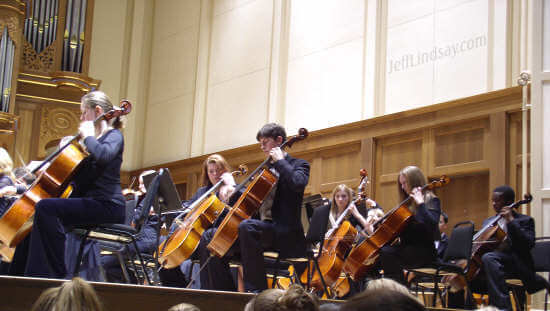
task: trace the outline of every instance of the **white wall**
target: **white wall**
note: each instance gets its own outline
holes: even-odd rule
[[[390,113],[464,97],[488,91],[488,70],[492,56],[489,52],[489,0],[441,1],[423,0],[415,1],[393,0],[388,2],[387,40],[385,112]],[[507,59],[499,59],[499,65],[505,67]]]
[[[92,48],[92,77],[103,80],[102,88],[115,97],[123,91],[141,98],[139,105],[146,112],[127,136],[139,136],[127,150],[134,155],[129,166],[135,168],[168,162],[254,143],[256,130],[266,122],[279,122],[287,127],[288,134],[293,135],[300,126],[315,130],[476,94],[515,85],[515,78],[509,73],[518,71],[517,49],[511,51],[516,35],[512,36],[512,18],[518,19],[517,6],[498,0],[388,0],[158,0],[154,1],[136,0],[116,1],[96,0],[94,32],[102,34]],[[119,65],[127,55],[122,50],[125,37],[131,49],[148,50],[144,43],[149,42],[150,53],[131,54],[125,81]],[[120,28],[128,27],[123,20],[114,18],[118,14],[130,18],[133,33]],[[136,36],[149,26],[150,36]],[[150,74],[136,82],[136,73]],[[151,23],[139,24],[142,18],[150,18]],[[109,55],[112,59],[105,61],[103,55]],[[149,5],[150,11],[139,9]]]

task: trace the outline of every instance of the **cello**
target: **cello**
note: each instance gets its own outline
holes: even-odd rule
[[[350,252],[344,264],[344,272],[349,275],[356,281],[364,277],[367,272],[375,266],[381,248],[395,240],[398,236],[405,228],[412,218],[413,214],[408,207],[408,206],[413,197],[409,196],[398,205],[386,214],[374,224],[375,230],[373,234],[362,242],[354,247]],[[447,184],[451,181],[447,176],[443,175],[438,179],[427,184],[422,187],[422,191],[435,189]]]
[[[204,231],[211,227],[223,210],[227,209],[226,205],[218,199],[215,193],[223,183],[221,179],[191,205],[187,209],[189,211],[183,221],[179,220],[183,213],[174,220],[179,227],[158,248],[159,257],[158,259],[163,268],[170,269],[178,266],[185,260],[191,256],[198,246],[201,237]],[[246,166],[241,165],[238,170],[231,173],[234,176],[245,174],[247,170]]]
[[[481,259],[483,255],[496,249],[506,240],[507,236],[506,232],[500,227],[499,222],[502,218],[502,215],[498,215],[475,234],[472,240],[472,254],[470,260],[468,269],[465,276],[457,275],[453,275],[445,276],[442,280],[442,282],[450,285],[451,292],[457,292],[465,288],[467,284],[473,280],[480,272],[483,266]],[[530,203],[532,200],[532,196],[528,193],[524,195],[524,199],[513,203],[509,207],[512,209],[516,209],[521,205]],[[466,266],[465,262],[461,265]]]
[[[247,188],[224,218],[207,247],[211,254],[215,255],[220,258],[223,257],[238,238],[238,226],[243,220],[248,219],[259,210],[262,203],[271,191],[277,182],[277,178],[274,174],[264,167],[272,159],[268,156],[249,176],[249,177],[235,188],[234,193],[238,192],[249,182],[250,182]],[[287,146],[290,147],[297,141],[305,139],[308,135],[308,131],[304,128],[300,128],[298,135],[292,137],[286,140],[280,147],[282,149]],[[257,176],[255,175],[262,170]]]
[[[366,196],[364,192],[368,181],[367,173],[365,169],[361,169],[360,172],[361,179],[358,188],[357,198],[346,208],[338,218],[334,227],[326,233],[324,241],[321,245],[321,254],[318,260],[319,269],[322,275],[322,279],[318,272],[311,266],[302,273],[300,281],[304,284],[309,284],[315,289],[319,291],[323,291],[323,280],[326,285],[334,290],[337,296],[341,297],[349,292],[349,287],[345,290],[343,285],[340,289],[340,284],[345,285],[345,279],[340,279],[346,255],[351,248],[354,241],[357,235],[357,231],[346,218],[351,210],[351,204],[358,205]],[[326,247],[322,248],[324,243],[326,243]],[[312,275],[308,274],[309,271],[313,272]]]
[[[81,137],[77,134],[44,160],[39,166],[32,170],[33,175],[49,164],[28,189],[19,199],[15,201],[0,219],[0,241],[8,247],[15,247],[32,229],[35,206],[41,199],[59,197],[65,193],[70,186],[69,184],[79,168],[83,161],[87,156],[80,146],[72,143]],[[93,122],[97,122],[101,120],[107,120],[128,114],[131,110],[131,102],[122,99],[120,108],[116,108],[104,113],[96,118]]]

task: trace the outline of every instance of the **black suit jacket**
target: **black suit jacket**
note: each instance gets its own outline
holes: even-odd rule
[[[506,225],[507,229],[507,238],[506,236],[507,247],[501,250],[502,251],[511,254],[515,263],[514,266],[516,268],[520,278],[524,284],[528,292],[532,293],[540,289],[542,284],[539,276],[535,272],[533,259],[531,254],[531,250],[535,244],[535,226],[534,219],[527,215],[512,212],[514,217],[514,219]],[[483,226],[494,220],[498,216],[492,216],[484,221]]]
[[[308,162],[304,160],[295,158],[287,154],[284,158],[270,165],[279,173],[277,186],[271,210],[273,223],[275,224],[275,248],[279,250],[284,257],[305,256],[306,246],[304,232],[301,220],[301,210],[304,191],[309,179],[309,173],[310,167]]]

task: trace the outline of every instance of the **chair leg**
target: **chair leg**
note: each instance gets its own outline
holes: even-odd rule
[[[147,281],[148,285],[153,285],[151,282],[147,272],[146,266],[142,257],[139,249],[135,240],[135,239],[132,238],[132,242],[136,252],[137,256],[139,259],[144,275],[145,280]]]
[[[331,295],[326,284],[321,272],[318,262],[317,258],[314,258],[314,262],[315,266],[316,269],[319,274],[320,278],[323,288],[325,295],[326,293],[327,298],[331,298]]]
[[[547,311],[548,300],[549,292],[547,289],[545,296],[544,309],[546,311]]]
[[[74,269],[73,273],[73,277],[79,276],[78,275],[82,260],[83,252],[85,244],[86,241],[88,236],[91,231],[92,230],[86,230],[86,232],[81,239],[81,242],[79,247],[79,251],[77,255],[77,260]]]
[[[280,261],[280,254],[278,254],[275,262],[274,269],[273,279],[272,284],[272,288],[275,288],[277,282],[278,276],[278,269]]]
[[[132,256],[130,251],[128,245],[125,245],[125,250],[124,254],[125,254],[127,258],[127,262],[129,262],[134,272],[134,276],[136,277],[136,284],[140,285],[141,283],[142,285],[143,281],[139,274],[139,270],[136,265],[134,261],[134,257],[136,256]]]
[[[433,277],[434,290],[433,295],[432,307],[436,307],[437,299],[439,297],[441,303],[441,307],[446,307],[446,305],[443,292],[439,289],[439,278],[437,274],[436,273]]]
[[[126,283],[128,284],[130,283],[130,279],[126,264],[122,257],[121,253],[117,251],[115,253],[120,264],[123,275],[124,278]]]

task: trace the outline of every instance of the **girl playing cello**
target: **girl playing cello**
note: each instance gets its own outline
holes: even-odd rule
[[[337,222],[337,220],[348,207],[351,210],[348,214],[348,220],[354,227],[361,226],[364,230],[368,225],[367,220],[365,219],[367,212],[365,208],[361,206],[357,207],[352,201],[353,195],[352,189],[344,184],[341,184],[334,188],[332,195],[331,208],[329,215],[329,222],[327,227],[329,230],[334,228]],[[365,202],[371,208],[377,207],[377,203],[370,199],[366,199]]]
[[[392,245],[388,245],[381,248],[379,260],[379,268],[383,270],[385,276],[405,284],[403,268],[416,268],[432,262],[436,257],[436,253],[434,241],[439,238],[439,234],[438,223],[441,211],[440,206],[440,201],[431,190],[421,191],[421,187],[427,184],[427,179],[419,168],[415,166],[408,166],[401,170],[398,176],[398,191],[401,202],[410,196],[413,200],[409,200],[408,208],[413,214],[412,219],[400,235],[399,242]]]
[[[202,173],[200,178],[201,186],[191,198],[182,202],[182,208],[189,208],[192,204],[221,180],[223,180],[223,184],[218,191],[217,195],[222,202],[226,202],[233,192],[236,183],[231,173],[232,169],[224,157],[218,154],[212,154],[205,159],[202,166]],[[188,259],[183,262],[180,266],[172,269],[163,268],[158,272],[163,286],[180,287],[185,287],[190,279],[192,274],[195,274],[192,269],[199,271],[193,266],[192,261]],[[198,277],[195,277],[191,288],[200,288],[200,281]],[[172,234],[177,228],[175,221],[171,227],[170,233]],[[223,219],[223,212],[219,219]]]
[[[34,224],[30,235],[18,245],[15,257],[19,264],[14,273],[20,273],[23,268],[26,276],[57,278],[64,278],[67,274],[64,257],[65,253],[65,231],[64,226],[74,224],[124,223],[125,214],[125,200],[121,192],[120,179],[120,170],[124,145],[123,135],[120,130],[123,126],[121,115],[108,121],[102,119],[94,123],[93,121],[104,113],[113,110],[113,105],[107,95],[100,91],[94,91],[83,96],[81,100],[81,112],[79,134],[82,139],[81,143],[90,155],[83,160],[82,166],[73,180],[74,190],[70,198],[65,199],[57,198],[50,198],[39,201],[35,207]]]

